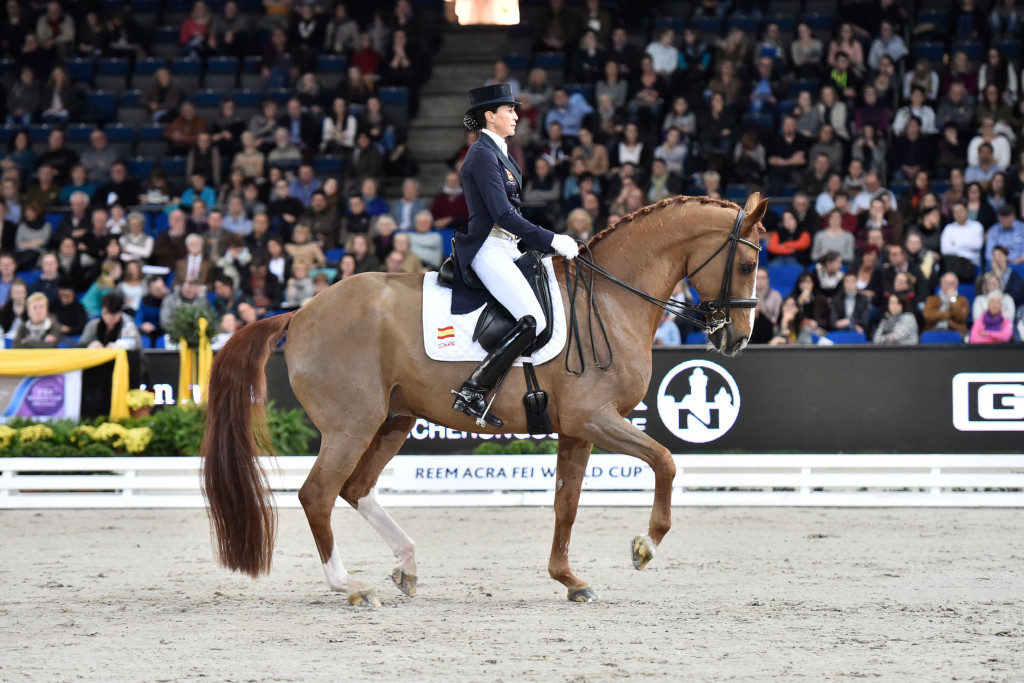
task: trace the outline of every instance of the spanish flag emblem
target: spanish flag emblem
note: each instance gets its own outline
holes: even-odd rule
[[[437,336],[438,340],[448,339],[449,338],[454,337],[454,330],[453,326],[448,326],[446,327],[438,328],[438,332]]]
[[[513,175],[508,169],[505,170],[507,178],[510,182],[514,182],[516,180],[515,179]]]

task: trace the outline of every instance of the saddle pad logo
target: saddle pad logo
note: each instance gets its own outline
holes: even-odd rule
[[[708,443],[721,437],[732,427],[738,416],[740,408],[740,393],[734,378],[722,367],[710,361],[694,360],[679,364],[666,374],[658,389],[657,408],[660,418],[667,429],[680,439],[690,443]]]
[[[437,339],[442,340],[451,338],[455,336],[454,328],[455,327],[451,326],[444,327],[438,328]]]

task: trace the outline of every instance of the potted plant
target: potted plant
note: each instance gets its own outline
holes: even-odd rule
[[[155,402],[155,393],[140,389],[131,389],[127,395],[127,405],[130,411],[131,417],[140,417],[150,415]]]

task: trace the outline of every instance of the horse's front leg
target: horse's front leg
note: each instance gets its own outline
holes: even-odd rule
[[[554,502],[555,526],[548,570],[551,577],[567,587],[569,600],[575,602],[590,602],[598,600],[598,596],[588,583],[576,576],[570,567],[568,556],[571,533],[575,519],[585,471],[591,451],[592,444],[587,441],[559,434],[556,476],[556,489]]]
[[[671,495],[676,468],[671,455],[667,449],[619,415],[614,408],[610,407],[590,418],[580,434],[593,443],[611,452],[618,452],[634,456],[644,461],[653,469],[655,476],[655,486],[654,501],[647,534],[635,536],[631,543],[631,553],[634,567],[639,570],[644,568],[654,556],[655,550],[671,527]]]

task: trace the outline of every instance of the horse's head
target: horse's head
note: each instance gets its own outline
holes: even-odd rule
[[[702,309],[706,318],[709,342],[717,350],[726,355],[734,355],[744,347],[752,331],[754,318],[755,286],[759,250],[758,241],[765,230],[761,222],[770,201],[756,192],[749,197],[743,210],[737,214],[724,211],[715,213],[721,221],[705,234],[690,258],[690,280],[700,296]]]

